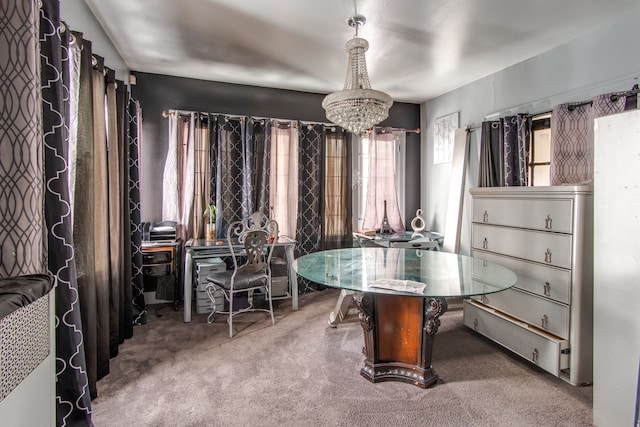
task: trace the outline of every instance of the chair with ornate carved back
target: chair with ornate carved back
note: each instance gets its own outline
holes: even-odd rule
[[[233,269],[208,275],[206,291],[215,308],[208,318],[209,323],[213,322],[213,314],[228,314],[227,321],[229,325],[229,337],[233,338],[233,317],[238,314],[251,311],[264,311],[270,314],[272,325],[275,325],[271,292],[271,273],[270,264],[275,242],[278,238],[278,225],[276,221],[270,219],[260,212],[256,212],[242,220],[231,223],[227,230],[227,240],[233,260]],[[253,298],[256,290],[262,290],[269,308],[255,308]],[[234,294],[247,293],[248,306],[234,310]],[[217,310],[215,299],[216,291],[221,291],[224,295],[228,305],[228,310]],[[238,245],[243,246],[242,250],[238,251]]]

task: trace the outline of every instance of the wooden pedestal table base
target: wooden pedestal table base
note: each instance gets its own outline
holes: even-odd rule
[[[433,341],[440,324],[439,317],[449,308],[445,299],[376,294],[363,292],[354,294],[354,302],[359,311],[359,318],[363,329],[365,365],[361,370],[361,375],[373,383],[388,381],[399,381],[413,384],[422,388],[427,388],[437,383],[438,377],[431,365],[433,351]]]

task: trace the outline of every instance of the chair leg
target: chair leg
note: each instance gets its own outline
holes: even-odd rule
[[[269,309],[272,322],[272,326],[275,325],[275,321],[274,316],[272,303],[271,288],[271,283],[269,283],[267,291],[267,296],[269,304]]]
[[[227,321],[228,321],[229,327],[229,338],[233,337],[232,321],[233,313],[233,304],[234,296],[233,292],[230,293],[229,304],[229,313]]]

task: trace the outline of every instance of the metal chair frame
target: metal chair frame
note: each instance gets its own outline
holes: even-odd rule
[[[227,242],[229,246],[233,263],[233,269],[222,273],[215,273],[207,276],[208,283],[205,290],[213,305],[213,310],[208,317],[208,323],[213,323],[215,314],[226,314],[229,327],[229,338],[233,338],[233,317],[238,314],[253,311],[261,311],[270,313],[272,325],[275,325],[271,288],[271,271],[270,264],[274,246],[274,242],[278,240],[278,223],[274,220],[270,219],[260,212],[256,212],[242,220],[231,223],[227,230]],[[253,304],[253,295],[256,290],[263,290],[270,308],[255,308]],[[248,306],[234,311],[234,294],[248,292]],[[216,306],[215,297],[216,290],[222,292],[229,307],[228,311],[218,310]],[[257,281],[252,284],[246,284],[236,287],[236,278],[245,281]],[[244,249],[238,253],[234,247],[241,244]],[[244,263],[240,264],[240,258],[246,258]]]

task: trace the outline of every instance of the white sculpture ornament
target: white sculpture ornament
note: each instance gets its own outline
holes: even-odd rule
[[[422,216],[423,212],[421,208],[416,211],[416,216],[411,222],[411,226],[415,233],[416,232],[420,232],[424,230],[425,228],[425,222]]]

